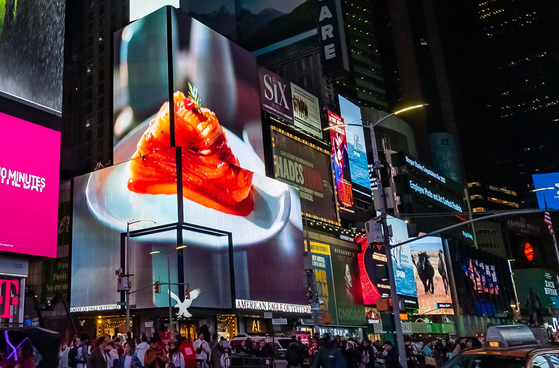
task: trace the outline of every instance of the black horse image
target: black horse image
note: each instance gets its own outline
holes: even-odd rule
[[[416,258],[412,257],[413,262],[417,269],[418,275],[422,282],[425,290],[425,294],[434,294],[434,285],[433,281],[435,272],[433,267],[429,260],[429,257],[426,252],[420,252],[418,255],[418,259],[417,263],[415,259]]]
[[[438,271],[442,278],[445,290],[445,293],[448,297],[449,293],[449,280],[444,260],[444,255],[443,250],[440,250],[439,252]]]

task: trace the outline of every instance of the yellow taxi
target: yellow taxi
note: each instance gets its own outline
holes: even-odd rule
[[[493,326],[488,329],[486,336],[486,340],[482,348],[476,348],[464,350],[450,360],[445,364],[444,368],[559,368],[559,349],[555,348],[543,348],[528,326],[524,325],[509,325],[507,326]]]

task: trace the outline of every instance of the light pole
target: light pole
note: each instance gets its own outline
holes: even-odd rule
[[[130,265],[129,256],[130,227],[130,225],[141,222],[147,222],[151,223],[156,224],[156,222],[151,220],[136,220],[132,219],[127,221],[126,244],[126,273],[124,276],[126,280],[126,285],[127,285],[125,293],[126,293],[126,306],[125,304],[126,311],[126,332],[129,332],[130,328],[129,323],[130,325],[130,308],[129,304],[131,284],[130,283],[130,274],[129,269]]]
[[[408,107],[389,114],[375,122],[367,125],[361,124],[341,124],[336,126],[360,126],[369,128],[371,137],[371,142],[373,154],[374,168],[377,174],[377,186],[380,206],[379,210],[380,214],[379,218],[383,229],[383,239],[385,246],[385,252],[387,259],[387,264],[392,302],[399,356],[400,356],[400,363],[403,368],[407,368],[407,363],[400,316],[399,301],[395,283],[391,252],[388,235],[388,228],[386,218],[386,198],[382,184],[382,175],[381,170],[383,166],[379,160],[377,143],[374,131],[374,127],[390,117],[411,110],[426,106],[429,104],[421,104]],[[334,127],[334,126],[325,128],[325,131]]]
[[[162,254],[167,255],[167,259],[168,281],[168,294],[169,314],[169,333],[171,333],[173,324],[172,321],[172,316],[171,295],[171,289],[170,268],[170,255],[177,250],[186,248],[188,246],[184,245],[179,246],[167,253],[162,252],[158,250],[151,251],[149,255]]]

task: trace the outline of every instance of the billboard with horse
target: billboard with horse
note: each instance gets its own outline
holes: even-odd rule
[[[444,255],[441,238],[436,237],[426,237],[410,243],[410,247],[411,255],[414,266],[414,272],[419,305],[418,314],[454,314],[452,307],[448,308],[440,308],[441,305],[447,306],[448,305],[452,306],[452,300],[449,282],[449,275]]]

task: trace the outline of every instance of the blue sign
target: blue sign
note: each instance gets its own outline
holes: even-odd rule
[[[391,249],[397,294],[400,295],[410,297],[417,297],[417,290],[414,273],[414,265],[410,250],[410,245],[406,244],[402,246],[395,246],[400,243],[409,239],[406,222],[388,215],[387,220],[388,225],[392,227],[392,232],[391,245],[396,247]]]
[[[540,174],[536,174],[532,175],[538,203],[540,209],[555,209],[559,208],[559,172],[554,173]]]

